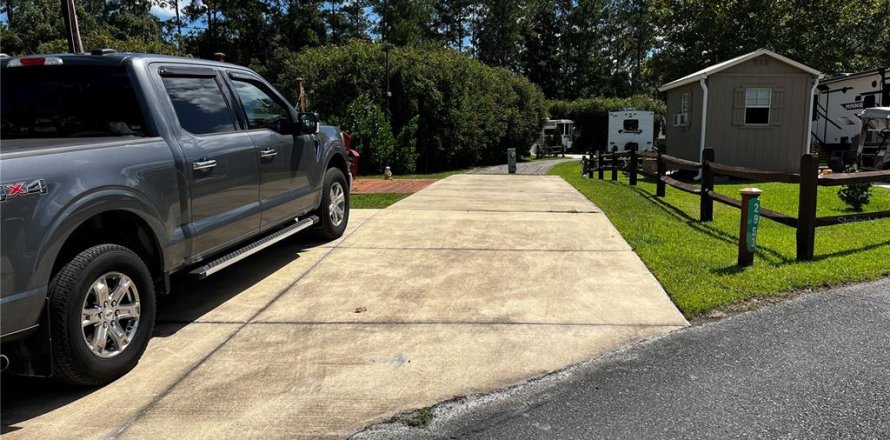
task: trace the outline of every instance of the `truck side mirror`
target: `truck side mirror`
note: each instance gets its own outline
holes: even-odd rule
[[[319,131],[319,121],[317,113],[305,112],[298,113],[299,134],[317,134]]]

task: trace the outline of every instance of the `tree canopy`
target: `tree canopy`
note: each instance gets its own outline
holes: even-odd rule
[[[767,48],[828,73],[881,67],[890,63],[890,0],[466,0],[78,0],[77,5],[85,47],[182,54],[209,58],[216,52],[224,52],[233,63],[264,65],[279,51],[299,52],[307,48],[344,44],[353,39],[379,41],[383,39],[397,47],[408,46],[453,49],[495,67],[502,67],[530,78],[551,99],[652,94],[660,84],[706,66],[760,48]],[[6,18],[0,25],[0,43],[5,54],[23,54],[65,50],[64,30],[58,0],[5,0],[0,7]]]

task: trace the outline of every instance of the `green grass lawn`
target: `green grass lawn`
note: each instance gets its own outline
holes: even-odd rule
[[[668,187],[666,198],[655,198],[655,180],[642,178],[637,187],[630,187],[622,174],[618,182],[581,178],[579,162],[557,164],[549,173],[561,176],[601,208],[662,284],[682,312],[689,318],[754,297],[879,278],[890,274],[890,219],[845,224],[820,228],[816,230],[815,262],[796,263],[795,230],[766,219],[761,221],[754,267],[741,269],[736,266],[739,222],[739,210],[714,202],[714,222],[697,222],[699,197]],[[761,200],[764,208],[797,216],[797,186],[777,183],[732,182],[715,184],[717,192],[739,198],[738,189],[745,187],[757,187],[764,191]],[[838,188],[820,187],[818,216],[849,214],[836,194]],[[875,187],[865,213],[890,209],[890,190]]]
[[[387,207],[412,194],[407,193],[377,193],[373,194],[352,194],[350,197],[350,208],[359,209],[382,209]]]

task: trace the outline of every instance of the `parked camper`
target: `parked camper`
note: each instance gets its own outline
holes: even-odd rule
[[[561,154],[564,156],[566,152],[571,150],[573,145],[574,127],[574,121],[565,119],[552,120],[547,119],[543,127],[538,142],[531,147],[531,153],[539,157],[549,154]]]
[[[842,74],[820,82],[814,97],[816,104],[812,110],[812,141],[820,146],[822,155],[827,157],[839,154],[841,150],[855,151],[858,145],[856,141],[862,129],[862,124],[857,114],[868,108],[890,106],[890,74],[885,67],[851,74]]]
[[[608,149],[611,150],[616,146],[618,150],[624,150],[629,149],[632,144],[636,144],[638,151],[651,151],[654,146],[654,112],[648,111],[637,111],[634,109],[630,108],[621,111],[609,112],[608,135]]]

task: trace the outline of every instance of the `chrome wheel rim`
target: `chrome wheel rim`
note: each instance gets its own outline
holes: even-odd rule
[[[94,281],[90,287],[83,304],[82,313],[82,331],[83,339],[92,353],[102,358],[110,358],[116,356],[125,350],[135,337],[139,322],[140,306],[138,290],[134,282],[127,275],[117,272],[108,272]]]
[[[346,201],[345,196],[345,192],[342,185],[338,182],[334,182],[331,187],[329,197],[330,202],[329,205],[329,214],[331,222],[335,226],[339,226],[342,222],[345,216],[345,207]]]

